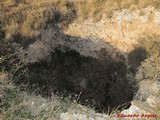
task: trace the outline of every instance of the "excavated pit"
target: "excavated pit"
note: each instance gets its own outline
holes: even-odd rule
[[[133,86],[129,81],[127,77],[127,67],[124,61],[119,61],[115,60],[108,56],[97,59],[97,58],[83,56],[79,53],[74,50],[68,48],[64,51],[58,48],[56,48],[49,59],[34,63],[28,65],[27,82],[32,90],[36,90],[38,88],[44,96],[51,96],[52,93],[62,95],[67,97],[70,96],[74,99],[78,101],[78,103],[91,107],[95,107],[98,112],[105,112],[113,109],[118,107],[121,109],[129,106],[134,94],[135,90]]]
[[[37,92],[46,97],[51,96],[54,94],[59,95],[65,97],[69,97],[75,100],[79,103],[86,106],[93,107],[99,112],[105,112],[110,113],[114,109],[121,109],[128,108],[132,100],[138,89],[137,84],[135,80],[135,70],[145,58],[145,52],[142,48],[138,48],[134,50],[129,53],[124,53],[104,40],[100,38],[92,39],[66,35],[62,30],[58,28],[54,25],[48,25],[47,29],[42,31],[39,37],[33,42],[29,44],[23,48],[17,46],[16,53],[16,57],[25,64],[23,68],[15,72],[12,78],[16,84],[24,84],[29,86],[26,88],[32,91]]]
[[[126,54],[114,47],[104,40],[100,38],[92,39],[88,39],[75,36],[70,36],[65,34],[62,30],[58,28],[54,25],[48,25],[48,29],[41,31],[40,35],[36,41],[30,44],[24,49],[18,46],[18,53],[16,50],[17,58],[25,63],[25,69],[23,68],[17,72],[12,77],[18,85],[23,83],[29,87],[29,90],[36,91],[46,97],[51,96],[54,94],[57,94],[64,97],[69,97],[75,100],[79,103],[86,106],[93,107],[99,112],[110,112],[114,109],[123,109],[129,107],[130,103],[132,100],[137,90],[137,84],[135,80],[134,72],[144,58],[143,54],[144,50],[140,48],[134,50],[128,53],[128,60]]]

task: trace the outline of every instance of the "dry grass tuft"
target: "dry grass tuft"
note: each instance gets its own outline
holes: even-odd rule
[[[0,79],[0,118],[3,119],[11,120],[12,119],[16,120],[29,119],[33,119],[37,120],[44,119],[53,119],[57,120],[63,112],[66,112],[68,108],[73,107],[72,105],[73,103],[67,98],[59,97],[55,95],[50,99],[43,98],[43,97],[32,94],[28,94],[27,92],[23,92],[19,89],[26,86],[20,86],[18,87],[13,84],[8,78],[6,74],[2,73],[1,72]]]

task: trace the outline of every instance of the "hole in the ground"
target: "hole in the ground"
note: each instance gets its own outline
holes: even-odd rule
[[[28,81],[31,88],[34,89],[34,86],[38,86],[43,92],[43,95],[51,95],[51,93],[62,93],[67,96],[69,92],[69,94],[80,103],[84,105],[89,106],[95,107],[98,112],[105,112],[109,110],[112,111],[112,109],[119,107],[120,109],[124,108],[124,103],[127,108],[130,104],[129,102],[132,100],[134,92],[135,91],[133,87],[129,82],[126,76],[127,72],[127,68],[124,62],[115,60],[108,56],[103,58],[97,59],[90,57],[85,57],[81,55],[77,52],[69,49],[64,52],[57,48],[50,59],[51,60],[39,62],[29,65],[28,70]]]
[[[29,85],[30,90],[37,91],[44,96],[51,96],[52,93],[61,95],[66,96],[70,95],[72,99],[76,99],[80,104],[85,105],[91,107],[95,107],[98,112],[110,112],[116,108],[123,109],[129,107],[130,103],[132,100],[137,90],[137,85],[134,79],[134,73],[136,69],[145,58],[145,52],[142,48],[138,48],[129,53],[129,56],[127,60],[125,58],[119,50],[102,39],[88,39],[66,35],[54,26],[50,26],[47,30],[42,31],[41,35],[38,40],[21,51],[16,53],[17,56],[20,61],[24,60],[26,62],[26,66],[25,71],[23,68],[17,71],[17,68],[12,78],[15,82],[20,84],[24,83]],[[126,61],[129,65],[126,67]]]

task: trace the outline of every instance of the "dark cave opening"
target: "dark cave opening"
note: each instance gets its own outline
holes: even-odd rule
[[[131,83],[130,85],[127,75],[128,70],[127,67],[123,61],[119,61],[113,60],[110,56],[98,59],[91,57],[85,57],[81,55],[77,52],[73,50],[69,49],[65,51],[63,51],[57,48],[53,54],[52,52],[52,57],[48,60],[35,63],[28,65],[27,83],[32,90],[37,89],[37,85],[40,90],[42,95],[49,96],[53,93],[57,93],[62,94],[65,96],[71,95],[73,99],[77,100],[78,103],[88,106],[93,107],[99,112],[110,112],[116,108],[122,109],[130,107],[130,101],[132,101],[135,91],[135,89]]]

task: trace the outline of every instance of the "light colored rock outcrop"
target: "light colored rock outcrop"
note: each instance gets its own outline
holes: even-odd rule
[[[151,35],[154,34],[160,34],[160,21],[159,17],[160,11],[157,10],[152,7],[147,7],[147,8],[135,10],[131,12],[130,10],[126,9],[120,10],[115,12],[112,18],[108,19],[107,19],[104,14],[100,22],[95,23],[92,19],[87,20],[84,22],[77,21],[73,22],[65,32],[66,34],[76,36],[80,36],[84,38],[97,39],[101,39],[106,42],[114,46],[120,50],[124,52],[128,52],[132,50],[133,49],[133,45],[137,43],[137,39],[145,34]]]

